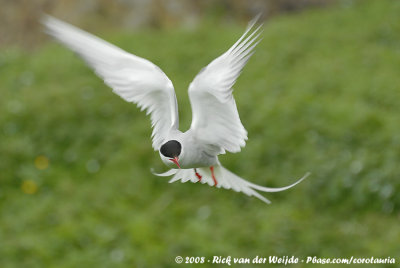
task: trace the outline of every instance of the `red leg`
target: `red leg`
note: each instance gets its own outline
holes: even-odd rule
[[[214,174],[214,168],[212,165],[210,168],[213,181],[214,181],[214,186],[218,186],[216,185],[218,184]]]
[[[197,171],[198,170],[194,169],[196,177],[200,180],[198,181],[201,181],[202,177]]]

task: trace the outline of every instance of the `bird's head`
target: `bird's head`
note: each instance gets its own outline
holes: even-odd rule
[[[182,149],[182,147],[181,143],[176,140],[169,140],[161,146],[159,151],[162,159],[167,165],[173,163],[179,168],[181,168],[179,162],[179,157],[181,153]]]

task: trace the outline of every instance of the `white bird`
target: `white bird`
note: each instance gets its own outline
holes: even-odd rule
[[[230,172],[221,165],[218,159],[218,154],[223,154],[227,151],[234,153],[239,152],[247,139],[247,132],[241,122],[232,93],[235,82],[259,41],[261,25],[256,26],[258,18],[252,20],[244,33],[232,47],[201,70],[189,86],[189,95],[192,108],[192,122],[189,130],[183,133],[179,129],[178,109],[173,84],[161,69],[149,61],[125,51],[93,35],[50,16],[45,15],[42,21],[47,33],[78,54],[85,60],[114,92],[128,102],[133,102],[150,115],[153,129],[152,136],[152,145],[155,151],[159,151],[162,160],[168,167],[175,167],[164,173],[155,175],[162,176],[173,176],[169,183],[181,180],[183,183],[188,181],[206,183],[212,186],[221,187],[254,196],[267,203],[271,202],[258,192],[276,192],[288,189],[297,184],[307,177],[309,173],[291,185],[280,188],[269,188],[251,183]]]

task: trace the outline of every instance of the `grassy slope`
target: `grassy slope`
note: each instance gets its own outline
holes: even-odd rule
[[[56,45],[50,45],[33,55],[11,50],[0,55],[0,216],[0,267],[18,267],[22,265],[68,267],[75,266],[174,265],[174,256],[200,256],[227,255],[247,257],[274,255],[336,257],[386,257],[399,255],[399,198],[400,146],[399,129],[400,71],[400,3],[393,1],[371,1],[359,6],[350,6],[275,19],[266,25],[264,39],[236,85],[235,94],[242,120],[249,132],[249,143],[241,154],[221,156],[223,164],[236,173],[257,183],[270,186],[283,186],[310,170],[313,176],[289,192],[267,195],[274,202],[269,207],[257,200],[229,191],[191,184],[167,184],[167,180],[150,175],[150,167],[163,170],[157,154],[151,150],[149,120],[133,106],[117,97],[73,54]],[[190,33],[184,31],[146,32],[109,35],[107,39],[158,64],[174,82],[177,93],[183,130],[189,126],[191,116],[186,90],[195,73],[232,44],[244,28],[217,26],[205,23],[203,29]],[[50,159],[49,167],[43,170],[35,168],[34,160],[40,154]],[[25,194],[20,186],[30,179],[38,188],[35,194]]]

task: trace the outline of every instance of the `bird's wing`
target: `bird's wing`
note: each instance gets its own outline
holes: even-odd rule
[[[153,128],[152,137],[153,149],[158,150],[162,144],[165,137],[170,129],[177,129],[179,124],[176,98],[173,86],[169,79],[161,69],[149,61],[129,53],[93,35],[50,16],[45,16],[42,21],[46,28],[47,33],[53,36],[59,41],[82,57],[95,71],[113,91],[125,100],[137,104],[143,110],[150,114]]]
[[[241,71],[253,53],[253,49],[259,42],[261,24],[256,28],[257,17],[249,25],[245,32],[235,44],[227,51],[219,57],[214,60],[197,75],[189,86],[189,95],[192,108],[192,118],[191,129],[194,133],[195,137],[208,147],[220,153],[227,151],[234,152],[239,152],[244,145],[247,138],[247,132],[241,122],[232,93],[232,88]]]

